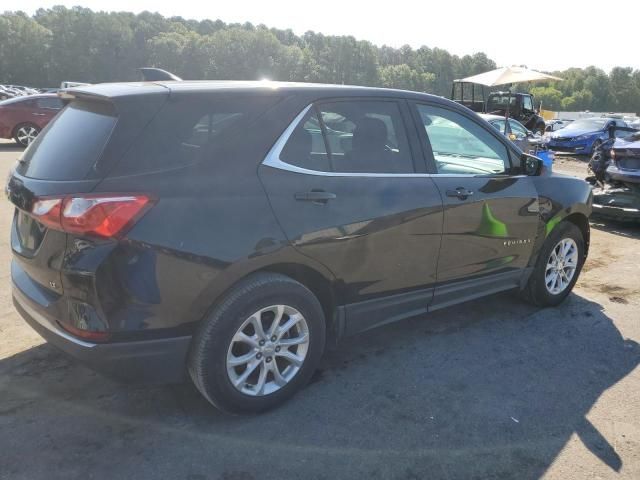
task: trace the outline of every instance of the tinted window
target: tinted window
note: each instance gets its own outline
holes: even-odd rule
[[[116,123],[117,118],[112,106],[106,103],[90,102],[74,102],[58,115],[36,139],[25,152],[17,170],[20,174],[33,178],[51,180],[78,180],[86,178],[95,166],[110,135]],[[83,132],[79,137],[78,132]]]
[[[64,106],[62,102],[59,98],[55,98],[40,98],[36,100],[37,107],[40,108],[59,110]]]
[[[306,169],[320,171],[331,171],[331,169],[319,120],[315,109],[312,108],[298,125],[289,138],[285,146],[280,154],[280,159],[285,162]]]
[[[533,106],[531,97],[525,96],[523,98],[522,96],[523,108],[524,110],[533,111]]]
[[[417,105],[418,111],[423,122],[437,168],[438,174],[497,174],[504,173],[509,165],[509,157],[507,147],[480,125],[467,117],[455,112],[442,108],[423,105]]]
[[[235,140],[244,138],[248,135],[251,121],[277,102],[278,97],[258,96],[208,98],[188,98],[167,102],[126,155],[118,164],[111,175],[116,175],[163,170],[179,167],[200,161],[212,161],[220,157],[221,149],[229,145]]]
[[[383,101],[345,101],[343,102],[325,103],[318,106],[325,129],[325,133],[332,165],[335,172],[396,173],[414,173],[411,154],[401,114],[398,106],[395,102]]]
[[[414,173],[414,168],[403,121],[398,105],[390,101],[341,101],[320,104],[310,111],[292,134],[280,155],[281,160],[294,165],[313,170],[346,173]]]

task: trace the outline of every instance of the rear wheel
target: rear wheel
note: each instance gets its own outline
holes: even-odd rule
[[[31,124],[21,124],[16,127],[14,133],[14,138],[16,142],[25,147],[27,147],[37,136],[40,132],[40,128],[35,125]]]
[[[548,237],[540,252],[532,273],[522,293],[527,300],[539,306],[554,306],[562,302],[572,290],[579,276],[584,260],[584,240],[581,232],[577,226],[572,223],[565,221],[557,225]]]
[[[249,277],[228,292],[204,323],[194,338],[189,360],[189,372],[198,390],[216,407],[230,413],[250,413],[259,412],[278,406],[294,394],[308,382],[317,367],[324,349],[325,339],[325,323],[323,311],[316,297],[303,285],[283,275],[268,273],[260,273]]]

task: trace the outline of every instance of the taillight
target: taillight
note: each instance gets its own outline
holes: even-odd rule
[[[134,224],[150,207],[153,203],[151,196],[136,194],[134,195],[96,195],[40,198],[34,202],[30,214],[41,223],[50,228],[80,235],[91,235],[110,238],[119,236]]]
[[[58,322],[58,325],[68,332],[77,337],[96,342],[105,342],[110,339],[111,335],[109,332],[103,331],[93,331],[81,329],[69,324],[61,322]]]

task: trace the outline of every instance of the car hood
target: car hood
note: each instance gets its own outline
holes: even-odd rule
[[[552,133],[550,137],[553,139],[558,138],[571,138],[580,136],[585,135],[596,135],[602,132],[596,131],[586,129],[578,128],[572,128],[569,126],[562,129],[556,131]]]

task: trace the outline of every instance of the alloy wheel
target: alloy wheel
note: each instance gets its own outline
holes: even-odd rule
[[[301,313],[293,307],[285,305],[274,305],[259,310],[246,319],[232,338],[227,354],[226,365],[228,377],[234,387],[244,394],[251,396],[262,396],[272,394],[287,385],[301,369],[309,349],[309,330],[307,322]]]
[[[37,137],[38,133],[37,127],[30,126],[21,126],[16,133],[16,138],[22,145],[27,146]]]
[[[578,248],[576,242],[570,238],[566,238],[559,241],[552,250],[547,262],[545,269],[545,284],[547,291],[553,295],[557,295],[563,292],[570,284],[576,272],[578,264]]]

